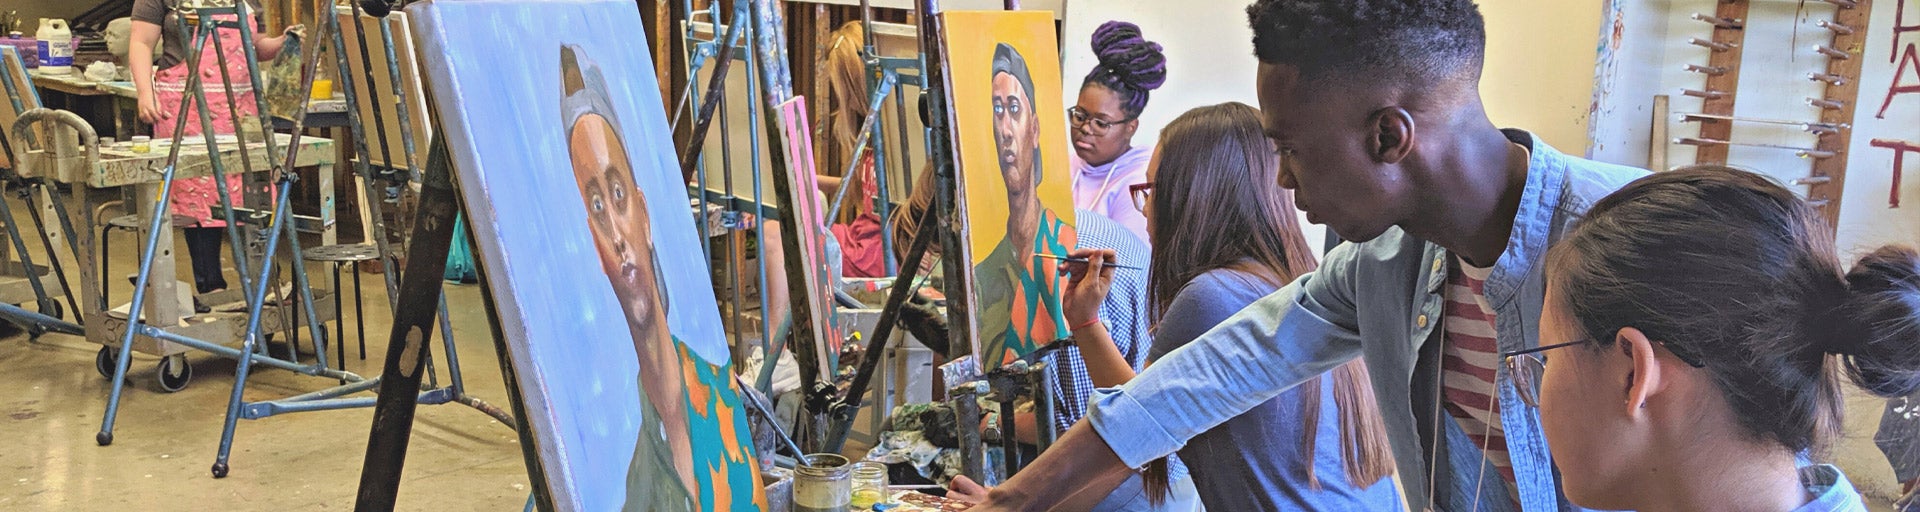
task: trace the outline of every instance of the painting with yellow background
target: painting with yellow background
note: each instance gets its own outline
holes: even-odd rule
[[[958,173],[958,194],[966,216],[961,232],[970,269],[973,346],[982,370],[990,370],[1068,335],[1060,303],[1065,280],[1054,271],[1057,262],[1046,256],[1066,254],[1076,246],[1067,146],[1067,129],[1054,21],[1049,11],[956,11],[943,14],[943,37],[947,50],[947,78]]]

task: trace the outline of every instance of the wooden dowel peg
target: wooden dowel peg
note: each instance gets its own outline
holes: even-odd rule
[[[1840,35],[1851,35],[1855,30],[1853,27],[1843,24],[1826,20],[1821,20],[1816,22],[1817,26],[1821,27]]]
[[[1695,20],[1705,22],[1713,25],[1718,28],[1725,29],[1738,29],[1743,28],[1741,20],[1695,13],[1690,17]]]
[[[1835,156],[1836,152],[1814,148],[1806,148],[1771,144],[1735,142],[1723,140],[1693,137],[1675,138],[1673,143],[1697,146],[1736,146],[1787,150],[1794,151],[1796,155],[1805,158],[1827,158]]]
[[[1703,66],[1695,64],[1688,64],[1684,66],[1686,70],[1713,76],[1723,75],[1727,72],[1727,68],[1723,66]]]
[[[1705,47],[1717,52],[1722,52],[1729,51],[1737,45],[1696,38],[1689,38],[1689,43],[1698,46]]]
[[[1806,123],[1801,126],[1805,131],[1821,135],[1826,135],[1838,133],[1842,127],[1824,123]]]
[[[1847,81],[1846,77],[1830,73],[1809,73],[1807,77],[1810,80],[1822,82],[1826,83],[1831,86],[1839,86],[1844,85]]]
[[[1683,95],[1688,96],[1706,99],[1718,99],[1726,97],[1728,94],[1722,91],[1685,89],[1684,87],[1681,91]]]
[[[1797,185],[1810,185],[1827,183],[1831,181],[1831,177],[1825,176],[1809,176],[1794,180],[1793,183]]]
[[[1816,44],[1811,48],[1817,53],[1838,60],[1845,60],[1849,59],[1853,56],[1848,53],[1823,44]]]
[[[1807,104],[1829,110],[1842,110],[1845,106],[1845,102],[1840,100],[1835,100],[1819,98],[1807,98]]]
[[[1826,2],[1837,6],[1844,9],[1849,9],[1857,6],[1857,0],[1823,0]]]

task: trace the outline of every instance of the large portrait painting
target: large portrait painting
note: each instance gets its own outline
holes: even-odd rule
[[[631,36],[641,22],[634,3],[620,0],[425,2],[409,7],[426,72],[494,299],[531,437],[534,462],[557,509],[601,511],[764,510],[768,508],[726,342],[671,143],[670,131],[645,42]],[[496,34],[515,33],[515,51],[501,53]]]
[[[958,160],[959,194],[965,222],[961,232],[971,271],[974,351],[983,370],[990,370],[1070,334],[1063,318],[1061,299],[1065,279],[1054,271],[1057,262],[1046,257],[1068,254],[1076,244],[1066,141],[1068,137],[1053,19],[1047,11],[958,11],[942,14],[955,152]]]

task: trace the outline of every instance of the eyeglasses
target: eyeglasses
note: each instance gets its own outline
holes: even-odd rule
[[[1154,184],[1151,182],[1136,184],[1129,186],[1129,193],[1134,205],[1136,209],[1144,213],[1147,206],[1151,200]]]
[[[1540,377],[1544,374],[1544,359],[1538,354],[1550,350],[1592,342],[1589,338],[1576,341],[1545,346],[1510,352],[1503,354],[1503,363],[1509,373],[1511,381],[1518,395],[1526,405],[1538,408],[1538,393]],[[1704,364],[1694,357],[1682,353],[1666,342],[1656,342],[1682,361],[1695,368],[1703,368]]]
[[[1114,126],[1132,121],[1135,117],[1111,122],[1096,117],[1081,107],[1076,106],[1068,109],[1069,118],[1073,128],[1079,129],[1083,128],[1091,134],[1098,136],[1107,134]]]

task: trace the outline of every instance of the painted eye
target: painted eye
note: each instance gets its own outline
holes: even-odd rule
[[[600,213],[605,211],[605,203],[603,197],[597,193],[591,197],[591,210],[595,213]]]
[[[611,193],[613,200],[617,202],[625,200],[625,188],[624,184],[617,184],[611,187]]]

